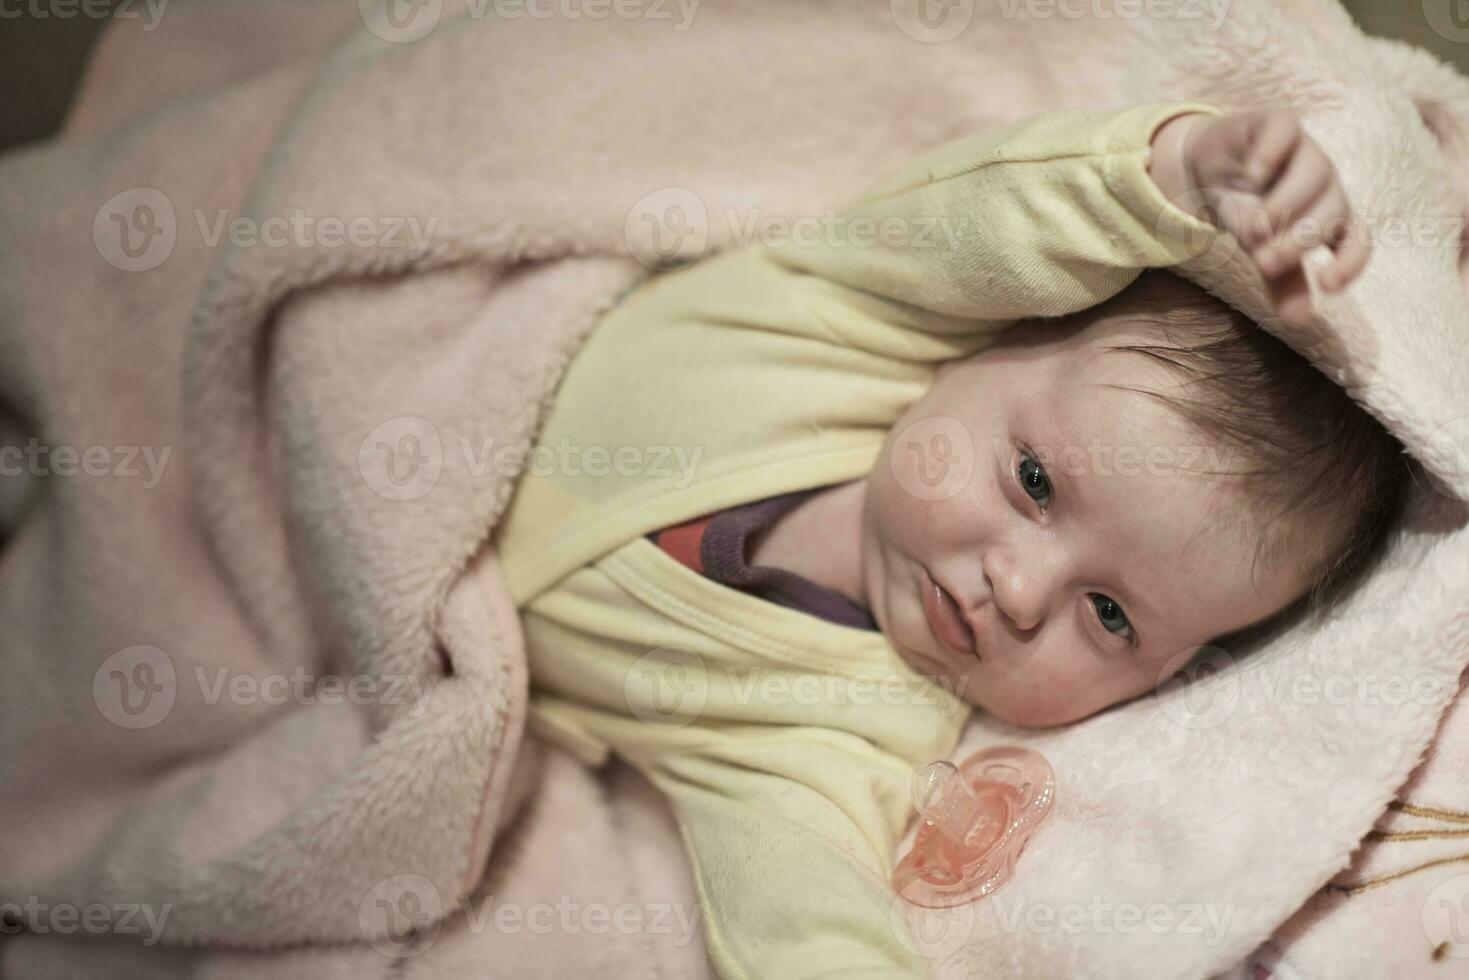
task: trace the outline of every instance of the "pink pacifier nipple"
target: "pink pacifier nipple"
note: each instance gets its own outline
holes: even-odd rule
[[[913,785],[914,804],[924,822],[912,846],[893,871],[892,883],[897,892],[914,905],[932,908],[947,908],[989,895],[1008,880],[1022,848],[1050,811],[1054,795],[1054,773],[1045,759],[1033,750],[1013,746],[990,748],[968,757],[958,767],[947,761],[934,762],[917,771]]]

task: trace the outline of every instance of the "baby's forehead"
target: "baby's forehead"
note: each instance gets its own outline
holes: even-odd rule
[[[1076,357],[1052,375],[1045,411],[1032,423],[1041,443],[1035,449],[1049,473],[1074,483],[1099,518],[1118,524],[1144,526],[1160,516],[1219,526],[1240,525],[1233,518],[1245,504],[1238,483],[1229,476],[1249,466],[1240,446],[1206,432],[1188,420],[1172,399],[1189,398],[1176,370],[1134,353],[1107,352],[1107,356]]]
[[[1054,406],[1057,421],[1077,437],[1104,438],[1144,453],[1157,447],[1205,446],[1216,447],[1219,441],[1190,423],[1179,406],[1192,398],[1181,371],[1150,354],[1091,343],[1060,356],[1051,375],[1049,402]]]

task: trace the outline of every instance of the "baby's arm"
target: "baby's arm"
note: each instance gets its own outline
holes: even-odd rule
[[[1177,265],[1206,251],[1218,234],[1213,218],[1249,248],[1285,316],[1300,317],[1310,304],[1299,262],[1311,239],[1296,224],[1272,238],[1262,233],[1298,213],[1333,232],[1328,241],[1340,254],[1322,278],[1323,289],[1340,289],[1359,272],[1367,254],[1361,236],[1350,234],[1350,211],[1332,166],[1290,113],[1279,112],[1222,115],[1210,105],[1183,103],[1138,106],[1114,112],[1059,110],[939,147],[914,161],[842,212],[843,228],[856,229],[858,219],[894,233],[868,246],[842,240],[774,245],[769,251],[780,265],[842,287],[949,317],[1006,321],[1030,315],[1060,315],[1100,303],[1128,284],[1144,268]],[[973,326],[919,316],[919,329],[936,332],[973,330]]]
[[[1173,204],[1148,172],[1152,140],[1165,123],[1179,116],[1219,113],[1201,102],[1137,106],[1115,111],[1057,110],[943,145],[915,159],[840,213],[844,230],[873,226],[890,231],[869,244],[834,238],[767,246],[764,255],[787,271],[805,274],[804,289],[815,298],[860,312],[876,298],[888,303],[887,319],[929,333],[972,334],[980,321],[995,321],[998,328],[1022,317],[1063,315],[1098,304],[1122,289],[1145,268],[1177,265],[1204,252],[1219,233],[1212,224]]]

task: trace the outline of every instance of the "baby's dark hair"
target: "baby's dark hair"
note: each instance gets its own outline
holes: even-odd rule
[[[1401,443],[1336,384],[1291,347],[1200,287],[1164,270],[1149,270],[1111,300],[1084,314],[1089,318],[1121,317],[1160,329],[1160,343],[1112,345],[1104,350],[1140,354],[1169,366],[1182,378],[1184,395],[1141,388],[1129,388],[1165,402],[1197,431],[1234,449],[1233,458],[1243,462],[1219,474],[1242,487],[1257,534],[1255,563],[1294,562],[1303,580],[1312,584],[1289,605],[1266,618],[1209,643],[1232,652],[1286,622],[1307,614],[1319,619],[1355,588],[1382,556],[1407,499],[1415,467]]]

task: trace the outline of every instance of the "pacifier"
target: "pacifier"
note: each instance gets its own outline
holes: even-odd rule
[[[913,784],[914,805],[924,822],[912,846],[893,871],[892,885],[909,903],[928,908],[950,908],[991,894],[1009,879],[1022,848],[1051,810],[1054,794],[1054,777],[1050,764],[1037,752],[1017,746],[1001,746],[974,753],[957,766],[947,761],[936,761],[917,771]]]

